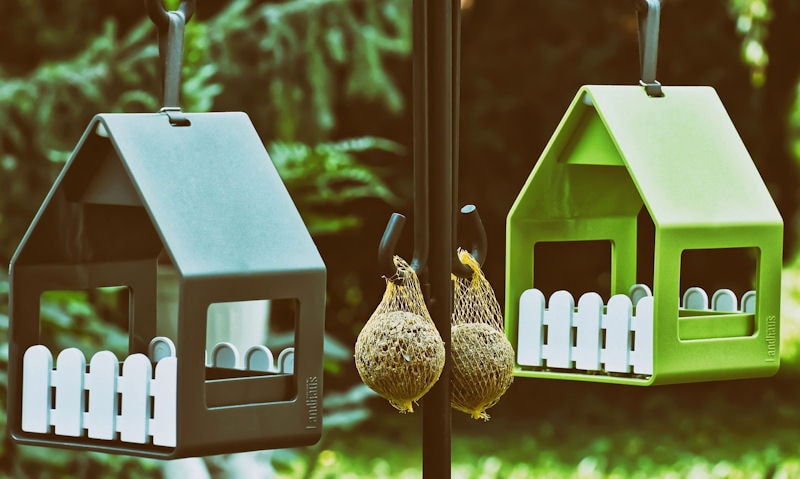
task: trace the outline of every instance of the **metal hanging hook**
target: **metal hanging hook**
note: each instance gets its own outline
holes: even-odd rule
[[[641,76],[640,84],[644,87],[648,96],[655,97],[660,97],[664,96],[661,85],[656,79],[656,73],[658,53],[658,42],[660,22],[661,0],[637,0],[637,10],[639,49]]]
[[[396,254],[396,250],[406,219],[404,215],[397,213],[393,213],[388,222],[379,244],[378,253],[378,263],[386,278],[392,279],[397,274],[397,268],[394,262],[394,257]],[[427,230],[421,230],[415,227],[415,245],[412,259],[409,264],[415,272],[420,273],[424,270],[427,265],[429,245],[427,234]]]
[[[159,48],[163,85],[163,94],[161,111],[167,113],[172,124],[178,126],[185,126],[189,125],[188,119],[181,115],[180,98],[181,76],[183,50],[185,27],[193,15],[196,7],[196,0],[182,1],[177,11],[166,11],[161,0],[145,0],[145,6],[149,16],[158,29]]]
[[[469,226],[471,230],[469,236],[471,240],[469,248],[465,248],[478,263],[481,267],[486,259],[488,244],[487,235],[482,221],[475,205],[469,204],[461,208],[459,219]],[[461,263],[457,256],[453,259],[453,273],[460,277],[471,277],[474,273],[468,266]]]

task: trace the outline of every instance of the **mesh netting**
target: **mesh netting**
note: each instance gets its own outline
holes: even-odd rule
[[[469,278],[454,277],[454,302],[452,319],[451,346],[452,369],[451,374],[451,407],[469,414],[474,418],[488,420],[489,416],[485,410],[496,404],[508,388],[513,380],[514,351],[503,331],[504,326],[502,312],[493,290],[481,271],[478,263],[467,251],[459,250],[458,255],[460,261],[471,269],[473,273]]]
[[[403,259],[395,256],[393,261],[397,267],[397,276],[387,279],[385,293],[380,303],[358,336],[355,347],[355,360],[357,369],[363,382],[387,400],[401,412],[413,412],[413,403],[423,396],[437,381],[444,367],[445,357],[444,344],[427,310],[416,273]]]

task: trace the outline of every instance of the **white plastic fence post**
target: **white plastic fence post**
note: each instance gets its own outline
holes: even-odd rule
[[[611,297],[608,303],[607,312],[604,318],[604,328],[606,332],[606,339],[602,357],[606,371],[625,373],[629,372],[630,330],[632,311],[632,303],[626,295],[619,294]]]
[[[87,373],[85,386],[89,393],[88,411],[85,416],[85,425],[88,431],[88,437],[98,439],[105,439],[110,440],[115,438],[116,430],[117,404],[117,381],[119,373],[119,365],[117,357],[111,351],[100,351],[93,355],[90,364],[89,373]]]
[[[177,411],[177,358],[173,356],[167,356],[158,361],[155,368],[155,378],[152,383],[151,394],[154,398],[153,403],[153,417],[150,423],[150,432],[153,438],[153,445],[175,447],[177,442],[176,437]]]
[[[728,289],[719,289],[712,296],[711,302],[712,310],[720,312],[738,312],[738,301],[735,293]]]
[[[122,373],[119,379],[118,389],[122,396],[118,426],[121,441],[140,443],[143,444],[147,442],[150,413],[150,393],[149,388],[152,375],[152,368],[150,360],[146,355],[139,353],[128,356],[124,361]]]
[[[682,299],[683,308],[691,310],[708,310],[708,297],[706,292],[702,288],[696,287],[690,287],[685,292]]]
[[[634,284],[630,289],[628,295],[631,300],[632,304],[636,305],[642,298],[653,295],[651,289],[647,285],[643,284]]]
[[[600,370],[601,326],[603,311],[603,301],[599,294],[592,292],[581,295],[578,304],[578,309],[573,318],[573,322],[577,330],[576,345],[572,350],[576,369],[595,370]]]
[[[245,355],[245,369],[255,371],[273,372],[276,371],[274,357],[270,349],[263,345],[255,345],[248,349]]]
[[[148,354],[152,362],[157,363],[163,358],[172,356],[176,356],[176,349],[174,344],[170,338],[162,336],[158,336],[153,338],[149,343]]]
[[[235,369],[240,363],[239,353],[234,345],[228,342],[222,342],[215,345],[212,351],[212,358],[211,362],[214,367]]]
[[[49,433],[51,414],[51,378],[53,366],[52,354],[44,345],[35,345],[28,348],[24,354],[23,359],[22,410],[21,427],[24,432]]]
[[[289,347],[281,351],[278,358],[278,368],[281,374],[294,374],[294,359],[295,351],[293,347]]]
[[[554,293],[550,298],[548,308],[545,312],[545,324],[547,328],[547,334],[546,343],[543,348],[543,356],[548,367],[559,368],[571,368],[572,330],[572,319],[574,307],[574,299],[569,292],[562,290]]]
[[[740,310],[746,313],[755,313],[756,305],[756,292],[751,290],[747,292],[742,296]]]
[[[56,368],[52,374],[52,382],[56,390],[55,395],[55,407],[52,413],[52,422],[55,427],[55,434],[76,437],[80,437],[83,431],[84,401],[84,376],[86,369],[86,361],[82,352],[76,348],[69,348],[62,351],[57,357]]]
[[[517,345],[517,362],[523,366],[541,366],[543,341],[542,328],[545,312],[545,298],[541,291],[534,289],[528,289],[522,293],[520,298]]]
[[[633,349],[630,359],[633,366],[633,372],[637,374],[652,375],[653,371],[653,340],[654,300],[653,296],[645,296],[640,299],[636,305],[635,315],[633,316],[631,328],[635,334]]]

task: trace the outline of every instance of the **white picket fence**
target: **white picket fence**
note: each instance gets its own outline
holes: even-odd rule
[[[169,447],[176,447],[176,410],[177,358],[174,344],[167,337],[157,337],[150,342],[149,355],[133,354],[124,359],[121,370],[117,357],[111,351],[100,351],[93,355],[87,370],[85,356],[78,348],[70,348],[60,352],[54,366],[51,351],[43,345],[34,345],[27,349],[23,358],[22,410],[22,431],[36,433],[52,433],[56,435],[118,441]],[[255,346],[246,351],[244,364],[248,370],[287,373],[293,373],[294,349],[289,347],[281,352],[276,365],[270,350],[264,346]],[[230,343],[220,343],[213,348],[211,366],[239,368],[239,351]]]
[[[605,306],[597,293],[592,292],[581,295],[576,309],[572,295],[566,291],[556,291],[546,304],[544,294],[535,288],[523,292],[520,298],[518,329],[517,362],[521,366],[569,369],[639,375],[653,375],[653,296],[647,285],[634,285],[628,295],[613,295]],[[740,304],[732,291],[725,289],[716,291],[709,302],[707,293],[702,288],[692,287],[683,294],[682,309],[702,310],[755,312],[755,291],[744,293]]]

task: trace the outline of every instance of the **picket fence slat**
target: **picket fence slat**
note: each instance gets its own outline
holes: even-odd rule
[[[746,313],[755,313],[756,303],[756,291],[748,291],[742,296],[740,310]]]
[[[631,328],[634,333],[634,344],[630,356],[634,374],[649,375],[653,375],[653,329],[654,307],[654,297],[651,295],[642,297],[636,302],[636,309],[635,313],[631,319]]]
[[[153,417],[150,421],[149,427],[155,445],[175,447],[177,443],[175,423],[177,425],[177,359],[174,355],[161,359],[157,364],[155,370],[155,378],[151,386],[151,394],[157,399],[154,403]]]
[[[157,363],[163,358],[176,356],[176,349],[174,344],[170,338],[160,336],[152,339],[148,347],[148,355],[153,363]]]
[[[709,299],[707,293],[702,289],[698,287],[692,287],[687,289],[683,296],[682,303],[684,309],[697,310],[709,310]]]
[[[723,312],[737,312],[738,308],[737,299],[735,293],[728,289],[721,289],[714,293],[711,300],[711,310]]]
[[[636,284],[631,287],[629,291],[628,296],[631,300],[632,304],[638,305],[639,301],[644,298],[653,296],[651,289],[647,285],[643,284]]]
[[[44,345],[36,345],[27,349],[23,357],[23,377],[22,400],[23,404],[21,422],[22,430],[37,433],[49,433],[51,422],[51,372],[53,368],[53,361],[51,352]]]
[[[550,309],[545,312],[544,324],[548,327],[547,341],[544,346],[543,356],[547,361],[548,367],[559,368],[571,368],[572,318],[574,307],[574,300],[571,294],[565,291],[557,291],[550,298]]]
[[[606,339],[602,354],[602,361],[607,371],[612,372],[625,373],[629,372],[630,330],[632,311],[632,305],[630,299],[625,295],[615,295],[608,301],[607,312],[603,318],[603,326],[606,331]]]
[[[278,359],[278,369],[280,373],[287,374],[294,374],[294,360],[295,352],[294,348],[285,348],[285,349],[280,352]]]
[[[579,369],[596,370],[600,369],[602,340],[601,335],[601,320],[603,312],[603,301],[598,293],[588,293],[581,296],[578,303],[578,308],[573,318],[574,325],[577,329],[576,336],[576,345],[572,351],[575,362],[575,367]]]
[[[560,368],[640,375],[653,375],[654,329],[654,296],[647,285],[634,285],[627,295],[613,295],[605,308],[600,296],[592,292],[581,295],[576,310],[572,295],[565,291],[556,291],[546,303],[542,292],[533,288],[525,291],[520,295],[517,346],[517,363],[524,367]],[[732,291],[724,289],[715,292],[710,301],[706,291],[693,286],[684,293],[681,304],[684,309],[755,313],[756,293],[752,290],[743,295],[740,304]]]
[[[274,357],[270,349],[262,345],[259,345],[249,348],[245,355],[245,363],[248,370],[270,372],[275,372],[276,370]]]
[[[55,388],[55,405],[52,415],[52,422],[55,428],[55,434],[69,436],[78,437],[82,435],[83,425],[84,397],[84,375],[86,363],[83,353],[78,348],[69,348],[62,351],[58,356],[56,362],[56,368],[52,374],[52,383]]]
[[[542,323],[545,312],[545,298],[542,292],[536,289],[530,289],[523,292],[520,298],[518,329],[517,360],[520,365],[527,366],[542,366],[542,354],[543,340]]]
[[[149,358],[142,354],[135,354],[127,357],[123,364],[122,373],[118,381],[118,387],[122,397],[120,414],[117,421],[117,428],[122,441],[144,444],[148,438],[148,421],[141,418],[150,419],[149,387],[152,376],[152,366]]]
[[[240,356],[237,348],[232,344],[228,342],[222,342],[217,344],[216,344],[212,350],[212,365],[216,367],[235,369],[240,365]]]
[[[93,355],[88,372],[85,377],[85,386],[89,393],[89,401],[88,410],[84,417],[84,422],[90,438],[111,440],[115,438],[116,430],[117,402],[117,383],[116,379],[119,375],[119,363],[117,358],[111,351],[101,351]]]

